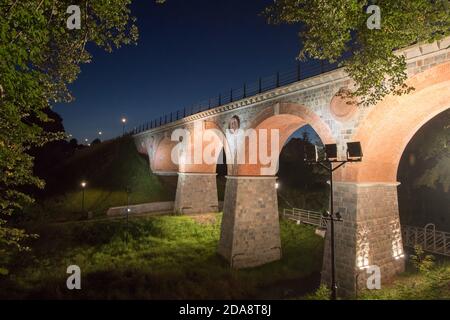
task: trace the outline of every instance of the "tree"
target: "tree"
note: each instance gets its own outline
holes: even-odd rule
[[[80,0],[76,1],[60,0],[0,0],[0,184],[0,260],[0,273],[6,273],[5,260],[12,248],[25,250],[22,240],[28,237],[24,231],[8,225],[7,218],[22,208],[23,204],[31,202],[32,198],[23,192],[23,186],[32,185],[42,188],[45,182],[33,175],[33,157],[26,152],[32,148],[41,146],[50,141],[63,138],[61,133],[47,132],[33,120],[44,122],[51,121],[45,111],[55,102],[70,102],[72,98],[67,86],[76,79],[80,71],[80,64],[91,62],[91,56],[87,50],[87,44],[91,43],[110,52],[124,45],[136,43],[138,35],[135,19],[131,16],[129,7],[131,0]],[[74,19],[81,22],[79,29],[71,29],[68,19]],[[77,10],[67,10],[75,1],[81,14],[77,17]]]
[[[355,87],[351,92],[343,90],[342,95],[352,98],[357,98],[359,105],[372,105],[389,94],[399,95],[410,92],[413,88],[406,86],[405,81],[407,77],[405,57],[396,55],[394,50],[418,43],[436,41],[450,34],[450,8],[448,0],[411,0],[407,1],[389,0],[380,1],[360,0],[278,0],[264,11],[270,23],[278,23],[299,24],[301,30],[300,35],[303,47],[298,58],[304,59],[308,57],[336,62],[346,53],[351,52],[351,57],[339,63],[355,82]],[[366,13],[369,5],[377,5],[381,13],[380,29],[368,29],[368,20],[373,18]]]
[[[425,186],[433,189],[441,186],[445,192],[449,192],[450,188],[450,110],[447,110],[434,119],[430,123],[425,126],[423,135],[418,137],[416,141],[413,141],[409,149],[416,150],[417,161],[423,164],[422,169],[416,172],[415,187]]]

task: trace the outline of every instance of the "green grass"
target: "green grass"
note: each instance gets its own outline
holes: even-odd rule
[[[77,220],[83,218],[82,211],[82,194],[80,184],[84,179],[88,183],[85,193],[85,210],[92,212],[94,216],[103,216],[109,207],[120,206],[127,204],[127,187],[131,189],[130,198],[130,204],[173,200],[173,193],[150,171],[148,162],[143,156],[139,155],[132,139],[127,137],[109,141],[78,151],[65,162],[57,164],[47,182],[45,196],[38,200],[35,205],[27,209],[23,216],[26,221],[56,221]]]
[[[283,254],[282,260],[261,267],[244,270],[233,270],[216,252],[220,231],[221,215],[217,215],[215,221],[208,223],[200,223],[187,216],[169,216],[146,218],[138,218],[130,220],[128,244],[125,243],[125,224],[123,220],[76,222],[48,226],[35,231],[41,235],[32,246],[33,252],[18,255],[10,269],[12,274],[0,281],[0,298],[6,298],[105,299],[208,299],[287,298],[313,291],[318,284],[322,262],[323,239],[314,234],[313,228],[281,220],[281,231]],[[82,291],[68,291],[65,286],[67,276],[66,267],[73,264],[80,266],[82,273]]]
[[[442,262],[434,267],[432,270],[422,273],[411,271],[406,272],[399,276],[395,282],[379,290],[364,291],[361,295],[359,299],[374,300],[450,300],[450,263],[448,260]]]

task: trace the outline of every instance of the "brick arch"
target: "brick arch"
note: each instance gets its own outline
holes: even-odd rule
[[[173,141],[168,137],[162,137],[159,141],[155,143],[155,150],[153,158],[150,155],[150,165],[152,172],[157,173],[172,173],[178,171],[178,164],[174,163],[171,158],[172,156],[172,150],[178,142]]]
[[[363,162],[349,165],[336,176],[337,180],[355,182],[397,182],[397,171],[401,157],[407,145],[414,135],[423,125],[442,112],[450,108],[450,62],[429,69],[409,79],[407,83],[417,89],[408,95],[400,96],[391,96],[376,105],[361,124],[353,139],[361,142],[364,155]]]
[[[197,164],[186,164],[180,163],[179,171],[185,173],[216,173],[217,164],[220,153],[216,155],[216,161],[213,163],[207,163],[205,162]],[[216,148],[221,151],[223,148],[228,155],[229,152],[229,147],[226,139],[220,139],[223,143],[218,144],[219,142],[215,139],[211,140],[204,136],[202,136],[202,151],[209,147],[212,149]],[[216,122],[212,121],[203,121],[201,129],[203,135],[207,131],[211,132],[214,137],[218,138],[225,137],[225,134],[221,128]],[[194,127],[189,128],[191,135],[191,140],[188,147],[191,151],[192,156],[194,154],[194,150],[195,144],[193,132],[194,132]],[[228,169],[230,170],[230,166]]]
[[[279,129],[279,149],[277,152],[276,170],[268,175],[275,175],[278,170],[278,158],[282,148],[292,134],[302,127],[308,124],[316,131],[323,143],[334,143],[335,140],[330,129],[317,114],[303,105],[292,103],[279,103],[267,108],[258,114],[251,123],[248,128],[256,129],[257,132],[262,129],[270,130],[275,129]],[[237,175],[245,175],[250,176],[267,175],[261,173],[261,169],[269,166],[258,164],[240,164],[237,168]],[[250,148],[246,139],[245,149],[246,159],[249,159],[248,155]],[[267,148],[271,155],[271,146],[269,142]]]
[[[260,112],[253,120],[249,126],[249,128],[256,128],[262,125],[264,121],[268,120],[272,117],[276,115],[288,115],[295,116],[303,120],[304,122],[312,127],[318,135],[324,144],[329,143],[335,143],[335,139],[328,125],[321,119],[319,115],[307,107],[303,105],[295,103],[287,102],[281,102],[267,108]],[[294,130],[291,134],[296,131]]]

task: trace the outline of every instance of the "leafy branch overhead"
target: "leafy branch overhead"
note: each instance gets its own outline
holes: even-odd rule
[[[278,0],[264,11],[270,23],[277,23],[299,24],[300,36],[303,47],[299,55],[300,59],[309,58],[323,59],[332,62],[339,61],[349,75],[355,82],[355,87],[350,95],[354,98],[358,97],[359,104],[370,106],[390,94],[399,95],[407,93],[414,89],[404,84],[407,78],[405,57],[394,54],[395,50],[419,43],[437,41],[450,34],[450,13],[448,0],[412,0],[408,1],[388,0],[380,1],[358,0]],[[381,12],[381,20],[380,29],[368,29],[367,22],[371,15],[366,13],[368,5],[378,5]],[[351,57],[343,61],[339,60],[346,53],[351,53]]]
[[[21,209],[23,205],[32,201],[31,197],[23,191],[23,186],[32,185],[42,188],[45,183],[33,174],[33,159],[28,152],[31,148],[42,145],[50,141],[64,137],[62,133],[46,133],[39,124],[50,121],[45,111],[54,103],[71,101],[72,97],[67,86],[75,80],[80,72],[80,65],[91,61],[91,55],[87,49],[87,44],[91,43],[110,52],[124,45],[136,43],[138,36],[137,28],[129,8],[131,0],[84,0],[76,1],[82,13],[80,30],[70,30],[66,27],[68,18],[67,9],[74,2],[67,0],[0,0],[0,181],[0,254],[3,258],[7,247],[16,246],[20,248],[20,240],[27,237],[22,231],[8,227],[6,217]]]

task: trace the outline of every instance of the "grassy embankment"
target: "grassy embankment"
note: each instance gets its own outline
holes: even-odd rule
[[[64,162],[55,164],[51,176],[47,181],[45,196],[38,200],[36,204],[26,210],[25,218],[33,223],[40,221],[64,221],[79,220],[86,216],[82,214],[82,198],[81,181],[87,181],[85,192],[85,211],[93,213],[94,217],[103,216],[109,207],[127,205],[127,188],[131,188],[130,203],[135,204],[149,202],[174,200],[171,192],[149,169],[148,161],[142,156],[138,154],[131,138],[123,138],[105,142],[91,147],[76,151],[74,155]]]

